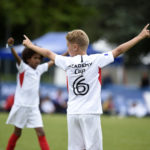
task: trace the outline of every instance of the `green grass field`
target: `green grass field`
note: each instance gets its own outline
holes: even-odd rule
[[[131,118],[123,118],[121,119],[117,117],[103,116],[101,118],[102,123],[103,135],[103,142],[104,150],[150,150],[150,118],[143,118],[139,119],[130,117]],[[44,127],[46,133],[47,139],[51,148],[51,150],[67,150],[67,126],[66,115],[43,115]],[[33,129],[24,129],[22,133],[22,135],[20,139],[17,143],[16,148],[15,150],[40,150],[35,132]],[[5,150],[6,145],[9,137],[13,130],[13,126],[5,124],[8,114],[6,113],[1,113],[0,116],[0,150]]]

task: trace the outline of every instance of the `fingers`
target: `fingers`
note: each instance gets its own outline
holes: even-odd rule
[[[14,38],[10,37],[11,38],[8,38],[7,42],[9,45],[13,45],[14,43]]]
[[[25,39],[29,40],[29,38],[25,35],[23,35]]]
[[[22,43],[24,46],[28,47],[29,44],[32,44],[29,38],[25,35],[22,36],[25,38]]]
[[[144,28],[145,29],[147,29],[149,25],[148,23]]]
[[[146,31],[148,39],[149,37],[150,39],[150,30],[148,28],[150,24],[148,23],[144,28]]]
[[[150,30],[147,30],[148,36],[149,39],[150,37]]]

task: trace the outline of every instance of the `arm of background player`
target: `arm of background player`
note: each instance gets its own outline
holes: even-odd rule
[[[150,37],[150,31],[146,28],[148,28],[149,24],[147,24],[140,33],[140,34],[129,41],[125,43],[122,44],[113,50],[112,51],[114,58],[115,58],[121,54],[129,50],[130,49],[142,40],[148,37]]]
[[[57,55],[53,52],[47,49],[42,48],[37,46],[33,44],[32,43],[29,38],[25,35],[24,36],[25,40],[23,40],[23,45],[29,48],[43,56],[48,58],[52,60],[53,61],[55,61],[55,57]]]
[[[11,51],[16,60],[18,64],[19,66],[21,62],[21,58],[20,57],[12,46],[13,46],[14,42],[14,40],[11,36],[7,41],[8,46],[10,46]]]
[[[54,60],[53,62],[52,60],[48,62],[48,69],[52,66],[54,65]],[[61,55],[63,56],[67,56],[68,55],[68,51],[67,51],[63,54]]]

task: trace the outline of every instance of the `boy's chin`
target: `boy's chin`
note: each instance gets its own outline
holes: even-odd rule
[[[30,67],[34,68],[32,69],[36,69],[38,65],[35,65]]]

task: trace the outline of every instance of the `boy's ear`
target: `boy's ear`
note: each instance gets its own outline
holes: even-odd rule
[[[77,51],[79,46],[77,45],[79,44],[73,44],[73,47],[74,51]]]

